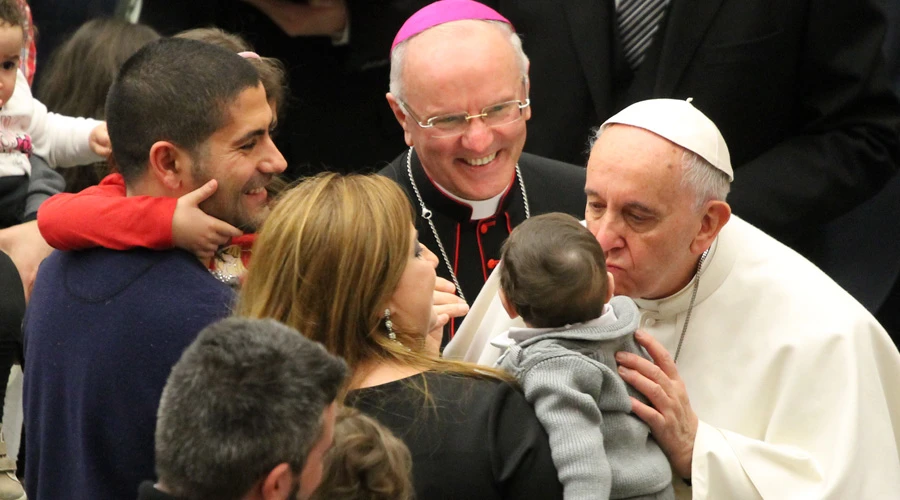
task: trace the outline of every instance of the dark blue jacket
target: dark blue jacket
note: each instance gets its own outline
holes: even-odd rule
[[[24,402],[26,441],[26,490],[29,498],[103,499],[133,498],[141,481],[154,477],[154,432],[158,403],[170,369],[202,328],[229,314],[234,298],[232,290],[212,277],[193,255],[180,250],[160,251],[139,250],[121,251],[97,249],[80,252],[54,252],[41,266],[25,318],[25,369]]]

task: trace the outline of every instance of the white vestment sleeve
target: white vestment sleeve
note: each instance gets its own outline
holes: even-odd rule
[[[521,318],[511,319],[503,308],[499,298],[500,272],[501,261],[494,269],[475,300],[459,329],[443,351],[443,357],[448,359],[461,360],[487,366],[493,366],[501,354],[500,350],[489,343],[491,339],[513,327],[525,327],[524,323]]]
[[[895,415],[898,398],[891,395],[900,379],[897,358],[897,352],[884,334],[874,329],[870,331],[859,330],[855,336],[834,337],[804,342],[782,351],[782,357],[790,363],[768,365],[773,372],[759,378],[759,383],[776,382],[770,385],[771,398],[755,400],[758,404],[769,408],[773,416],[768,422],[758,422],[763,438],[757,439],[701,421],[694,445],[692,472],[693,499],[742,498],[804,498],[827,499],[863,498],[894,498],[900,490],[900,477],[885,477],[886,471],[898,470],[897,436],[889,415]],[[743,395],[722,392],[723,405],[728,398]]]

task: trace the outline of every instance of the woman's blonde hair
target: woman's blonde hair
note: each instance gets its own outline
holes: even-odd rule
[[[388,338],[383,316],[386,305],[397,287],[411,255],[412,208],[400,187],[390,179],[376,175],[324,173],[302,181],[279,198],[257,237],[249,274],[238,303],[237,314],[257,318],[273,318],[299,330],[304,335],[323,344],[331,353],[342,356],[354,371],[363,363],[391,361],[423,369],[510,380],[504,374],[474,365],[444,360],[424,351],[424,332],[406,331],[394,326],[397,342]]]

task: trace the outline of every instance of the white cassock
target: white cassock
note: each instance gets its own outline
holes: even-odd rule
[[[806,259],[734,215],[714,242],[701,273],[699,288],[677,365],[700,423],[693,449],[692,490],[675,481],[678,498],[713,499],[785,498],[790,499],[900,499],[900,354],[878,322],[852,297]],[[512,326],[521,326],[520,320],[510,321],[496,296],[500,275],[494,270],[457,334],[444,351],[445,357],[492,365],[500,352],[488,342]],[[693,282],[673,296],[658,300],[636,300],[641,312],[641,325],[674,355],[688,310]]]

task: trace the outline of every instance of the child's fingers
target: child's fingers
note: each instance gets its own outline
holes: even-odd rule
[[[180,203],[182,201],[192,206],[197,206],[214,194],[217,188],[217,181],[214,178],[197,189],[186,194],[179,198]]]
[[[242,231],[227,223],[216,218],[212,228],[218,235],[228,239],[240,236],[244,233]]]

